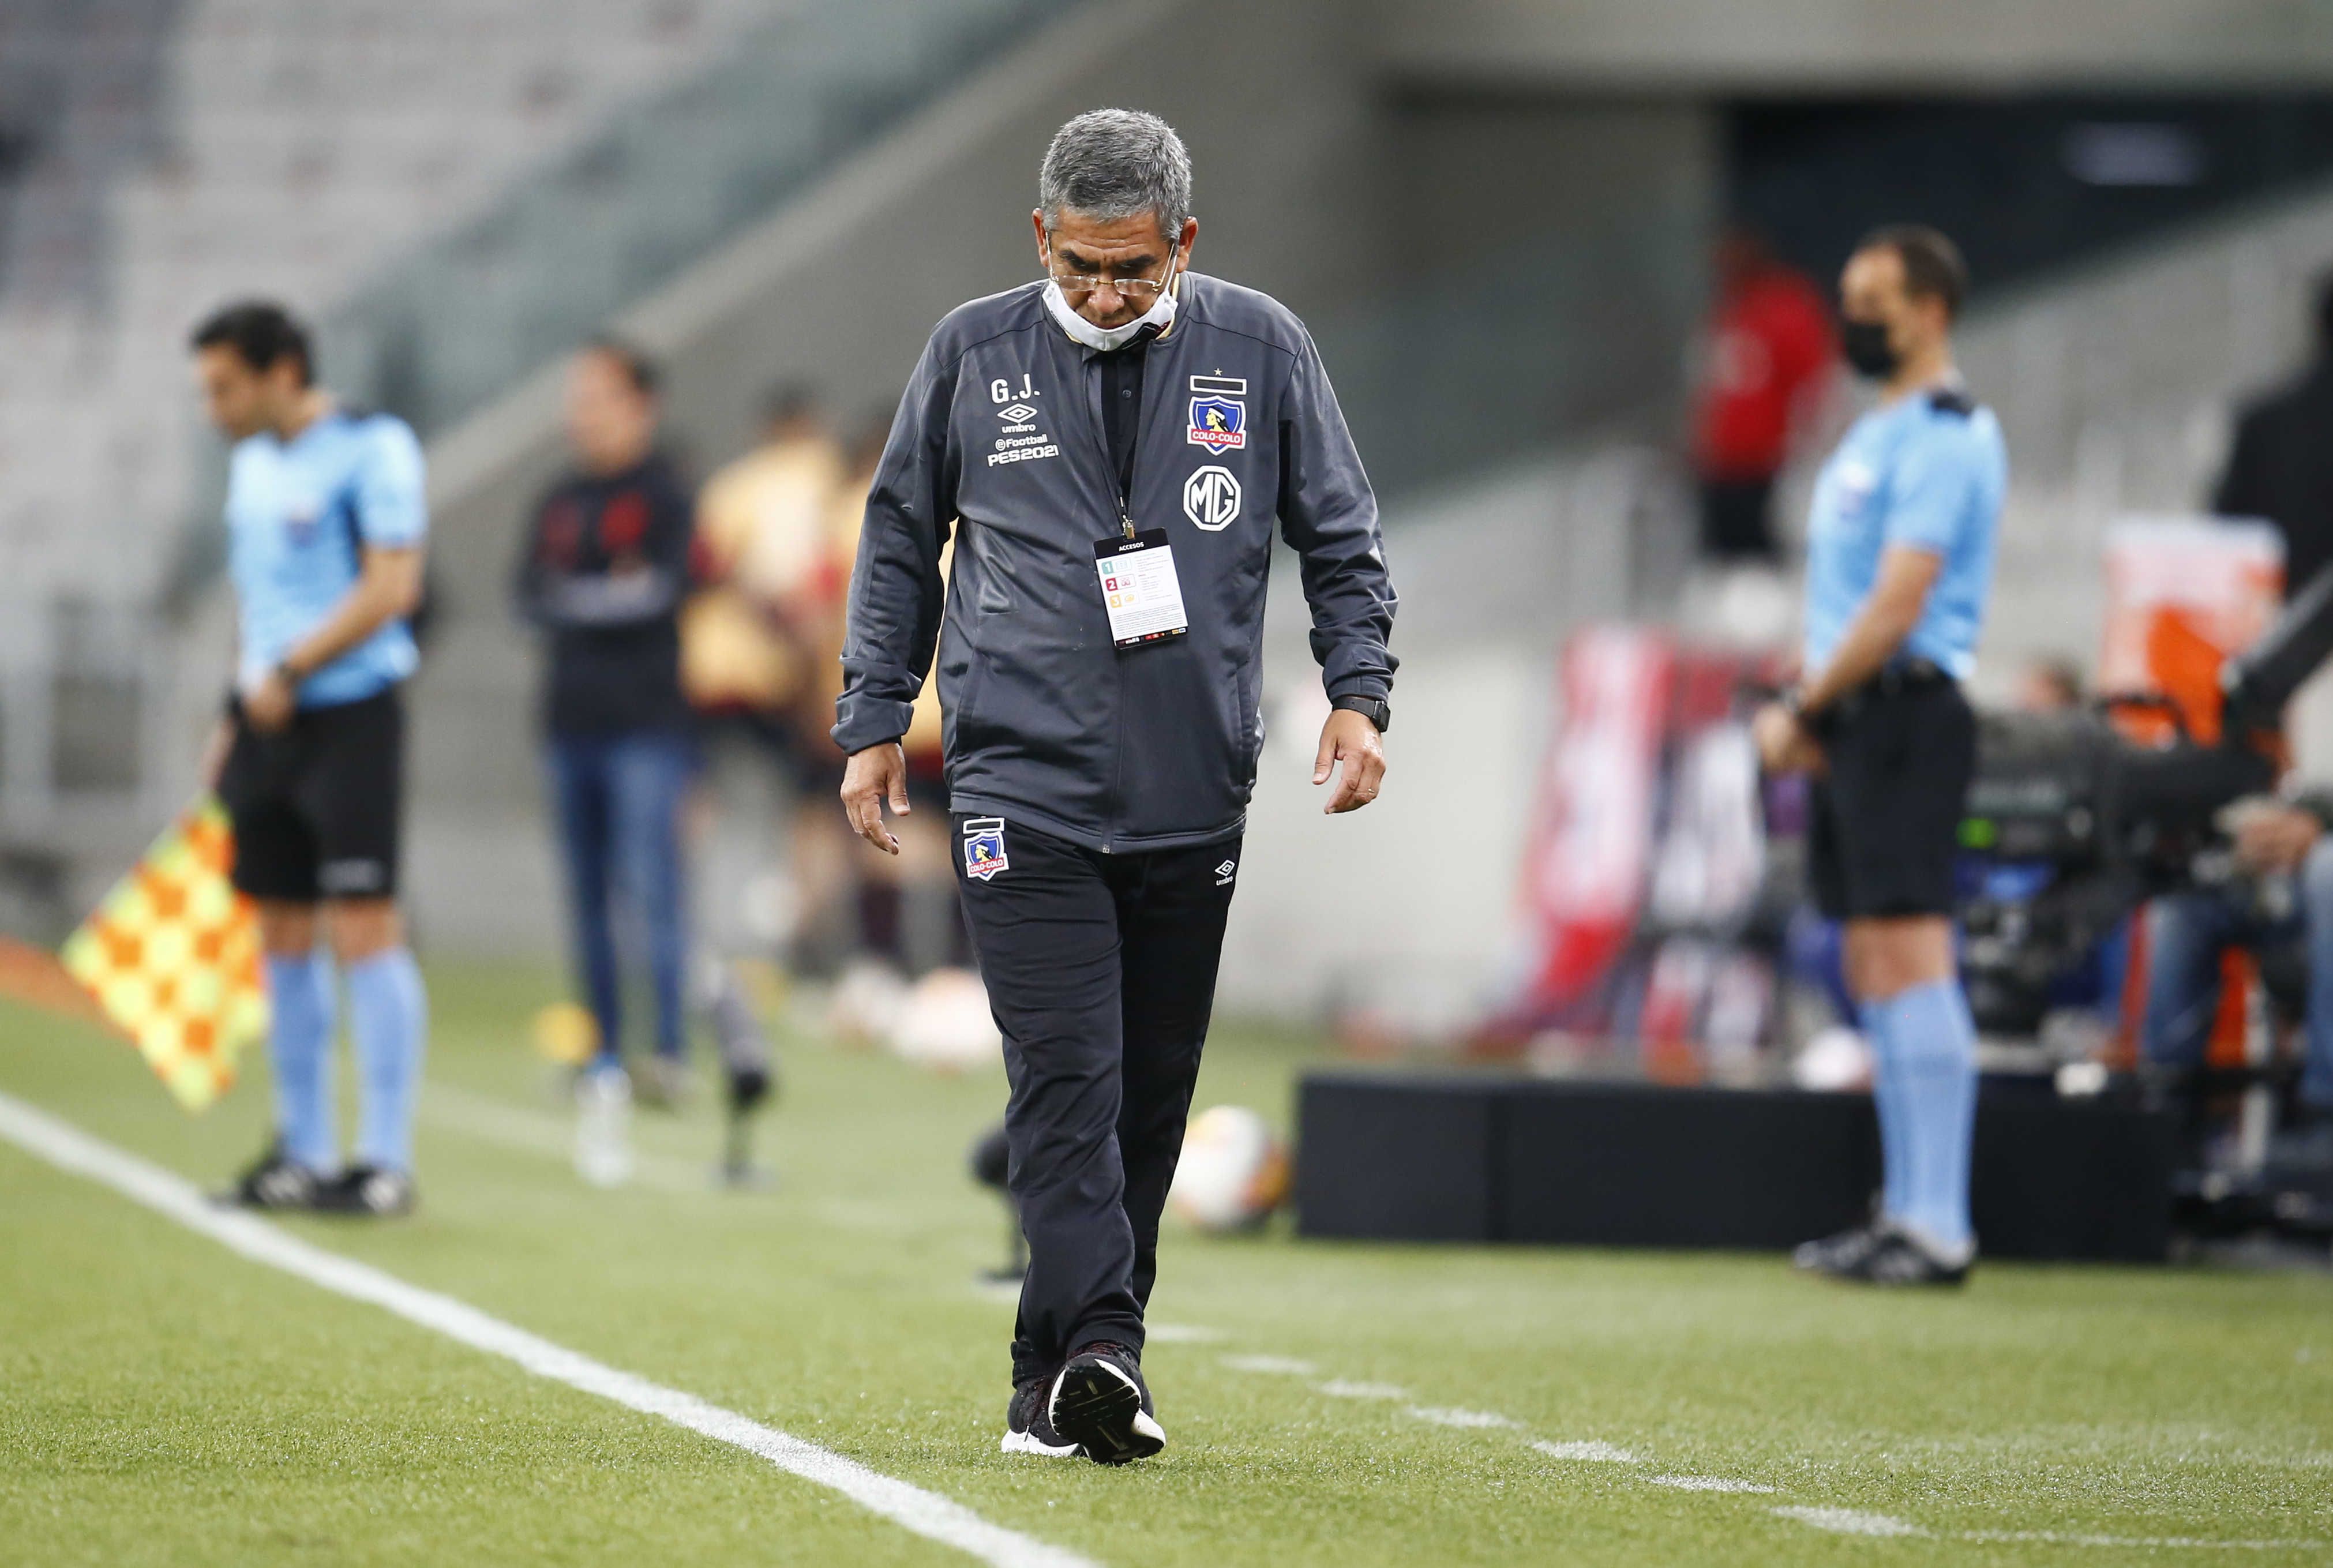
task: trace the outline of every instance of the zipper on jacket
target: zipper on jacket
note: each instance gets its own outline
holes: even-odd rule
[[[1108,378],[1098,362],[1093,367],[1095,391],[1087,401],[1093,436],[1099,444],[1108,481],[1117,495],[1123,538],[1130,542],[1137,537],[1137,527],[1131,516],[1130,497],[1135,469],[1138,462],[1143,418],[1149,413],[1149,354],[1157,347],[1156,339],[1144,349],[1140,370],[1141,397],[1126,473],[1121,476],[1109,441],[1107,413],[1102,406],[1107,395]],[[1108,816],[1100,853],[1112,854],[1122,810],[1122,783],[1126,718],[1122,656],[1113,651],[1113,669],[1118,677],[1112,763],[1112,781],[1108,805]],[[1081,391],[1087,366],[1080,362]]]

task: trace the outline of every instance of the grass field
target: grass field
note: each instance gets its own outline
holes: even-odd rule
[[[1146,1358],[1173,1443],[1162,1460],[1126,1470],[999,1455],[1008,1305],[972,1284],[1003,1249],[998,1210],[964,1175],[965,1149],[1001,1105],[1002,1073],[950,1082],[809,1039],[789,1043],[785,1093],[763,1135],[783,1185],[766,1194],[711,1191],[714,1111],[642,1120],[643,1181],[614,1195],[580,1188],[563,1160],[564,1122],[523,1037],[547,975],[438,967],[418,1216],[383,1227],[293,1219],[286,1229],[602,1361],[710,1400],[957,1501],[990,1521],[1112,1565],[2269,1563],[2333,1562],[2333,1280],[2316,1275],[1990,1266],[1960,1295],[1874,1298],[1798,1280],[1773,1258],[1407,1248],[1172,1236],[1152,1316],[1175,1331]],[[252,1261],[0,1142],[0,1563],[942,1563],[971,1561],[747,1454],[553,1382]],[[0,1005],[0,1091],[205,1183],[245,1159],[261,1139],[264,1074],[205,1119],[182,1117],[127,1049],[80,1024]],[[1212,1046],[1199,1101],[1237,1101],[1282,1116],[1304,1042],[1224,1029]]]

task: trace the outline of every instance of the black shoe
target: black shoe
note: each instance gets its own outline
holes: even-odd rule
[[[402,1172],[361,1164],[349,1168],[339,1178],[318,1187],[312,1207],[320,1212],[376,1217],[392,1217],[410,1213],[418,1198],[411,1178]]]
[[[1886,1286],[1959,1286],[1966,1281],[1974,1258],[1971,1248],[1957,1260],[1945,1260],[1905,1231],[1891,1227],[1877,1232],[1874,1246],[1838,1266],[1821,1268],[1818,1271],[1842,1281]]]
[[[1022,1454],[1050,1457],[1070,1457],[1078,1456],[1079,1446],[1066,1440],[1053,1429],[1047,1408],[1053,1379],[1042,1375],[1019,1382],[1008,1408],[1007,1429],[1002,1441],[1002,1451],[1007,1454]]]
[[[232,1187],[213,1196],[212,1201],[220,1206],[276,1210],[298,1210],[312,1207],[321,1185],[313,1173],[286,1158],[280,1143],[274,1143],[236,1179]]]
[[[1113,1465],[1154,1456],[1164,1448],[1166,1437],[1154,1415],[1152,1402],[1135,1352],[1115,1342],[1097,1342],[1081,1348],[1055,1378],[1047,1409],[1054,1430],[1096,1462]]]
[[[1880,1243],[1887,1232],[1876,1223],[1844,1231],[1825,1238],[1801,1244],[1791,1254],[1792,1266],[1804,1271],[1839,1276],[1859,1265]]]

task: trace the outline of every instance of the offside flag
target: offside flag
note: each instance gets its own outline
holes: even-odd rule
[[[245,1046],[264,1036],[267,1023],[255,909],[229,882],[234,838],[226,813],[215,800],[204,800],[163,833],[66,942],[60,955],[64,967],[89,990],[108,1019],[130,1034],[149,1064],[187,1111],[204,1110],[234,1082],[236,1059]]]

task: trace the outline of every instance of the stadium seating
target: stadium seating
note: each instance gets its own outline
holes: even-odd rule
[[[692,69],[778,8],[772,0],[431,0],[317,6],[280,0],[70,4],[8,7],[0,23],[0,78],[39,86],[10,97],[34,113],[9,129],[29,150],[14,183],[0,300],[0,461],[11,476],[0,506],[0,564],[14,592],[74,591],[114,601],[149,598],[166,577],[197,447],[181,363],[182,336],[193,318],[230,294],[271,292],[314,311],[427,235],[488,202],[513,177],[564,147],[620,103]]]

